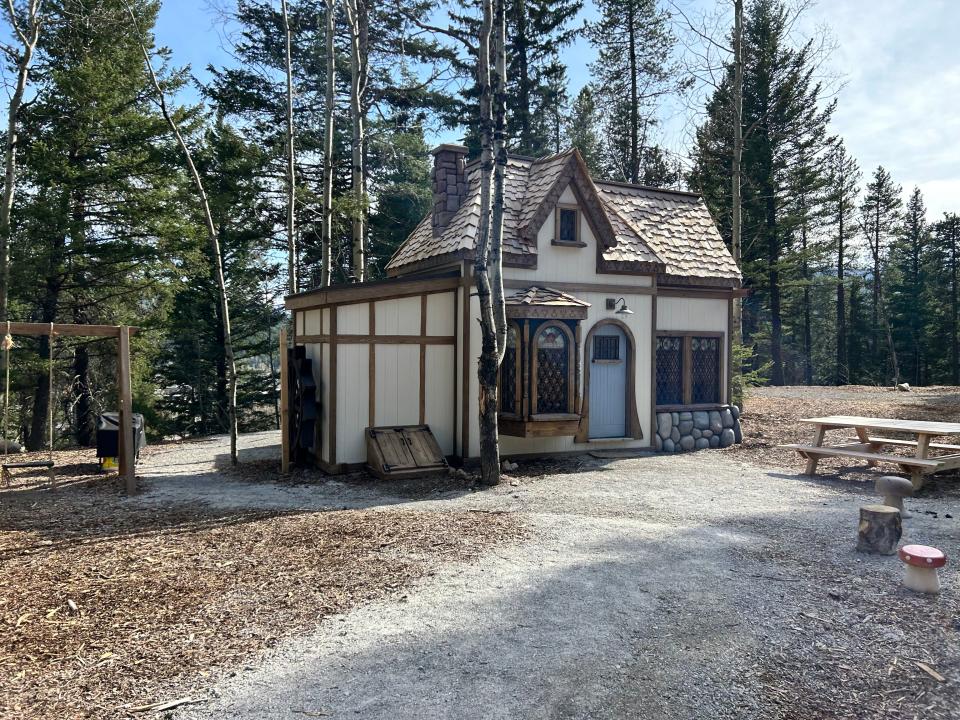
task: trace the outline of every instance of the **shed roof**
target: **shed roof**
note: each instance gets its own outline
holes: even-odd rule
[[[509,156],[505,172],[503,241],[505,262],[522,265],[535,265],[537,232],[565,189],[572,187],[599,238],[602,263],[610,269],[660,273],[669,281],[738,284],[741,276],[700,196],[692,193],[593,180],[577,149],[537,159]],[[468,166],[468,190],[464,202],[441,234],[434,237],[430,216],[425,217],[401,246],[386,267],[395,276],[430,259],[471,257],[478,237],[480,216],[480,171],[477,162]]]

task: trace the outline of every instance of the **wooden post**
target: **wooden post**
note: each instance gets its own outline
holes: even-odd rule
[[[119,439],[119,476],[124,479],[128,496],[136,493],[135,466],[135,448],[133,442],[132,401],[130,368],[129,327],[122,325],[119,329],[118,352]]]
[[[804,474],[809,475],[815,475],[819,457],[815,455],[808,455]],[[817,447],[821,447],[826,433],[826,428],[822,425],[817,425],[813,445]]]
[[[288,383],[287,332],[286,328],[281,328],[279,341],[280,349],[280,422],[281,444],[281,474],[288,474],[290,467],[290,452],[288,408],[289,404],[288,391]]]

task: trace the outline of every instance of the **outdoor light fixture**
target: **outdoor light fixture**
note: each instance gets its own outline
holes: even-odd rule
[[[616,307],[615,314],[627,315],[634,313],[629,308],[626,303],[625,298],[622,297],[617,299],[606,298],[606,308],[613,311]],[[617,307],[617,303],[622,303],[618,309]]]

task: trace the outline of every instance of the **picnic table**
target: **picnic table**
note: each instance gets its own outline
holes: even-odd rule
[[[827,416],[823,417],[800,419],[801,423],[812,424],[815,428],[813,444],[790,444],[782,446],[795,450],[807,460],[805,474],[815,475],[818,460],[823,457],[843,457],[864,460],[872,467],[880,463],[894,464],[910,476],[915,488],[922,487],[924,475],[960,467],[960,445],[933,442],[934,438],[960,434],[960,423],[921,421],[853,416]],[[823,445],[827,430],[851,428],[856,435],[843,444]],[[883,453],[884,447],[908,447],[914,449],[913,457]],[[874,433],[878,432],[908,435],[910,439],[886,437]]]

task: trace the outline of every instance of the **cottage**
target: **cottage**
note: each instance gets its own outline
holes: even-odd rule
[[[695,194],[593,179],[576,149],[539,159],[511,156],[506,167],[503,271],[510,336],[499,376],[501,453],[505,456],[541,455],[600,448],[651,448],[672,451],[731,444],[739,436],[736,408],[730,408],[730,339],[733,298],[739,294],[740,274],[701,198]],[[366,461],[365,429],[372,426],[428,424],[444,454],[457,461],[479,456],[477,359],[480,347],[479,302],[473,294],[472,261],[479,225],[479,166],[467,161],[467,148],[444,144],[433,151],[433,208],[389,261],[388,279],[303,292],[286,298],[286,306],[294,315],[295,345],[317,387],[318,420],[300,428],[321,466],[333,472]],[[295,415],[303,398],[291,397]]]

